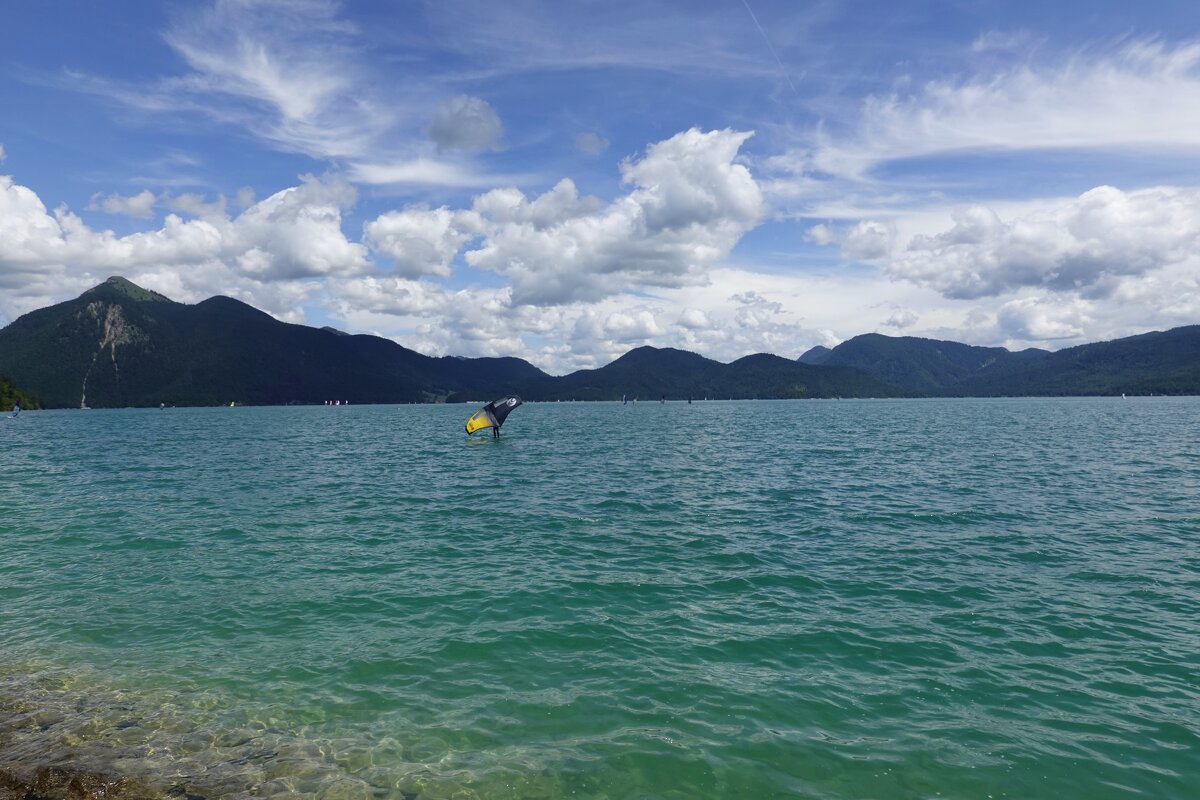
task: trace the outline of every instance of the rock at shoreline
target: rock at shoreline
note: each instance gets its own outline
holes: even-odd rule
[[[134,791],[134,785],[128,778],[68,767],[44,766],[37,768],[30,774],[14,769],[0,767],[0,800],[106,800],[110,798],[122,798],[143,797],[150,793]]]

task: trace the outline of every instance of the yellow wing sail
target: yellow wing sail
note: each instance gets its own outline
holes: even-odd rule
[[[476,412],[470,417],[466,423],[466,431],[468,435],[484,429],[495,426],[494,420],[488,410],[485,408]]]

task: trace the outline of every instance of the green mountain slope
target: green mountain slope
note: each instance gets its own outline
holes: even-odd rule
[[[239,301],[218,296],[194,305],[179,304],[116,277],[72,300],[22,316],[0,332],[0,370],[38,394],[50,407],[211,404],[234,402],[257,404],[318,403],[331,399],[352,399],[356,402],[415,402],[437,400],[461,393],[484,396],[518,390],[525,381],[548,377],[534,366],[516,359],[441,359],[424,356],[380,337],[354,336],[279,321]]]
[[[832,353],[831,349],[822,345],[818,345],[811,348],[796,359],[798,362],[813,365],[820,365],[826,363]]]
[[[698,398],[765,398],[1108,394],[1200,394],[1200,325],[1050,352],[1032,349],[1019,352],[911,337],[858,336],[832,349],[814,348],[795,361],[767,354],[750,355],[728,365],[676,348],[638,347],[603,367],[554,377],[517,358],[428,357],[382,338],[284,323],[233,298],[214,297],[194,305],[179,303],[115,277],[72,300],[26,314],[0,332],[0,374],[10,377],[1,387],[19,386],[47,407],[101,407],[175,405],[320,403],[331,399],[360,403],[486,400],[511,392],[532,400],[618,400],[624,395],[644,400]]]
[[[1154,332],[1107,342],[1092,343],[1055,352],[1032,349],[1014,352],[1001,348],[969,346],[958,342],[868,334],[855,337],[824,353],[815,348],[800,358],[825,364],[853,367],[883,381],[927,396],[978,396],[1027,395],[1032,396],[1118,394],[1200,394],[1200,326],[1187,326],[1163,332]]]
[[[11,380],[4,376],[0,376],[0,414],[10,413],[13,408],[18,405],[24,410],[42,408],[39,400],[15,386]]]
[[[874,379],[856,370],[810,366],[767,354],[750,355],[727,365],[686,351],[645,346],[632,350],[604,367],[581,371],[540,383],[526,392],[533,399],[564,399],[619,400],[623,395],[644,400],[702,398],[724,399],[842,397],[886,397],[903,395],[903,391]]]
[[[1186,326],[1162,332],[1153,332],[1106,342],[1091,343],[1054,352],[1030,364],[1009,363],[990,373],[978,375],[956,387],[956,394],[976,396],[1022,396],[1152,394],[1200,394],[1200,326]]]
[[[909,337],[890,337],[879,334],[864,334],[848,340],[825,353],[810,351],[800,358],[817,358],[822,365],[855,368],[885,382],[916,393],[932,395],[954,393],[952,389],[966,381],[1000,368],[1021,367],[1048,355],[1047,351],[1032,349],[1016,352],[998,347],[977,347],[956,342]]]
[[[781,397],[893,395],[898,391],[853,370],[809,367],[772,356],[754,356],[726,365],[684,351],[638,348],[603,368],[556,378],[517,358],[428,357],[381,338],[283,323],[233,298],[214,297],[194,305],[180,304],[114,277],[73,300],[26,314],[0,332],[0,370],[38,394],[49,407],[100,407],[180,405],[319,403],[337,399],[359,403],[485,400],[511,392],[532,399],[618,399],[624,394],[644,397]]]

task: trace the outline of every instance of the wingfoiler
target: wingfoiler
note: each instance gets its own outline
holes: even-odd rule
[[[467,421],[465,427],[467,434],[471,434],[491,428],[494,437],[498,437],[500,428],[510,413],[518,406],[522,404],[520,396],[510,395],[493,401],[484,406],[472,415]]]

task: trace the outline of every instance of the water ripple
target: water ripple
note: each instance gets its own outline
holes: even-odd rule
[[[463,406],[60,412],[28,413],[2,429],[6,479],[0,489],[0,765],[67,761],[123,771],[158,788],[215,797],[428,798],[645,798],[1190,797],[1200,766],[1200,459],[1199,400],[1147,398],[1122,402],[1102,399],[525,405],[499,441],[462,439]]]

